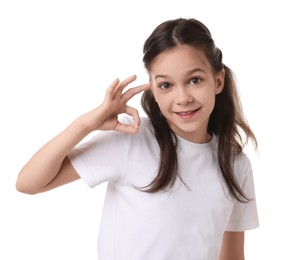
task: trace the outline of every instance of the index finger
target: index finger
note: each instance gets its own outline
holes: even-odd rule
[[[151,83],[146,83],[148,84],[145,84],[135,87],[128,89],[126,92],[122,94],[122,98],[127,101],[131,99],[131,98],[137,94],[139,94],[139,93],[149,89],[151,88]]]

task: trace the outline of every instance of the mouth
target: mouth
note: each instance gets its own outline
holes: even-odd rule
[[[200,109],[199,107],[198,109],[186,111],[177,112],[173,112],[181,118],[184,119],[189,119],[195,116]]]

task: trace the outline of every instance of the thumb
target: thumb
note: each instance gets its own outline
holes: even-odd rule
[[[139,114],[137,110],[138,109],[131,108],[133,107],[126,106],[125,114],[126,112],[126,114],[131,116],[133,120],[133,122],[120,122],[118,121],[116,128],[116,130],[121,132],[128,133],[137,133],[140,127],[140,122],[141,122]]]

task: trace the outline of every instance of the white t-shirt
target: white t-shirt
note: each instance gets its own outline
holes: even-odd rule
[[[178,137],[178,158],[180,175],[188,188],[178,178],[171,190],[163,190],[152,194],[136,189],[148,185],[156,175],[160,158],[159,146],[154,136],[152,127],[148,119],[142,118],[140,131],[136,134],[124,134],[112,131],[100,133],[90,140],[77,146],[69,156],[70,160],[80,176],[90,187],[94,187],[104,182],[108,183],[98,242],[99,260],[218,260],[224,231],[242,231],[258,227],[258,218],[255,198],[253,177],[250,162],[244,153],[236,157],[234,165],[236,177],[247,196],[254,199],[248,203],[241,203],[234,199],[230,195],[219,170],[217,159],[217,137],[213,136],[212,140],[205,144],[195,144]]]

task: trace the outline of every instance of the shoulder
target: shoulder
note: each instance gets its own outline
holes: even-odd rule
[[[134,134],[127,134],[127,136],[128,136],[133,139],[133,138],[149,136],[154,136],[154,132],[153,127],[148,117],[140,117],[140,127],[138,133]],[[134,122],[133,118],[130,116],[123,115],[119,120],[121,120],[119,121],[125,124],[133,124]]]
[[[234,163],[233,167],[235,176],[240,184],[241,185],[243,186],[244,185],[246,181],[251,180],[253,179],[253,175],[251,162],[249,158],[246,153],[242,152],[237,155],[235,155],[234,159]]]
[[[234,168],[238,170],[246,170],[250,168],[251,170],[251,162],[249,158],[246,153],[242,152],[234,156]]]
[[[136,142],[143,139],[147,138],[151,138],[151,136],[154,136],[151,124],[148,118],[142,117],[140,127],[138,133],[133,134],[129,134],[123,133],[116,131],[98,131],[81,142],[77,147],[85,150],[92,149],[95,147],[108,147],[113,149],[114,146],[118,148],[124,146],[122,147],[132,146]],[[125,124],[133,124],[133,120],[132,117],[123,115],[119,120],[121,122]]]
[[[251,161],[248,155],[242,149],[242,151],[238,153],[233,155],[231,163],[232,165],[235,177],[238,181],[241,184],[246,178],[251,177],[252,173],[252,166]],[[218,146],[219,140],[218,142],[219,136],[217,136],[217,149],[218,151]]]
[[[140,128],[144,129],[147,128],[152,127],[150,120],[148,117],[140,117]],[[121,122],[127,124],[133,124],[134,122],[133,118],[132,117],[127,115],[124,115],[119,118],[120,123]]]

